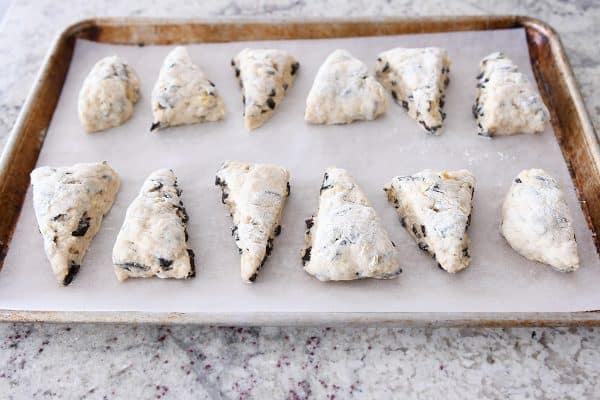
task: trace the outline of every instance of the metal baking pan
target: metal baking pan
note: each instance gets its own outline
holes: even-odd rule
[[[29,183],[29,175],[35,165],[69,68],[76,39],[80,38],[106,43],[135,45],[280,39],[309,39],[521,28],[525,28],[531,61],[536,79],[542,95],[551,112],[553,128],[577,190],[590,229],[596,233],[600,225],[600,156],[597,139],[560,40],[554,29],[539,20],[520,16],[460,17],[309,20],[232,21],[172,20],[117,18],[85,20],[72,25],[58,36],[51,48],[12,132],[0,160],[0,268],[10,246],[11,236],[17,222]],[[326,316],[311,313],[230,313],[226,314],[115,312],[53,312],[0,310],[0,321],[103,322],[197,323],[212,324],[268,325],[365,324],[417,326],[546,326],[570,325],[583,326],[600,325],[600,311],[561,313],[331,313]],[[593,235],[598,250],[598,238]]]

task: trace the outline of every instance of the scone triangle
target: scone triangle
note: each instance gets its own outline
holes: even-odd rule
[[[385,113],[387,106],[387,98],[385,90],[369,72],[365,64],[345,50],[334,50],[327,58],[318,70],[312,87],[308,95],[305,112],[305,120],[310,123],[317,124],[345,124],[360,120],[372,120]]]
[[[285,169],[276,165],[264,164],[248,164],[240,162],[230,161],[224,163],[217,173],[215,183],[222,188],[222,202],[227,205],[233,218],[234,227],[231,231],[241,255],[241,277],[244,281],[253,282],[256,278],[259,270],[272,250],[274,237],[278,235],[281,230],[280,221],[286,200],[290,193],[289,172]]]
[[[479,135],[486,136],[512,135],[522,133],[540,133],[544,131],[550,120],[550,115],[537,89],[523,73],[519,72],[518,67],[502,53],[497,52],[484,57],[480,63],[480,72],[477,78],[477,97],[472,108],[473,115],[477,121]]]
[[[399,254],[394,243],[390,240],[375,211],[364,194],[350,175],[344,169],[330,168],[326,170],[320,192],[319,207],[315,216],[307,221],[306,244],[302,257],[305,271],[322,281],[352,280],[366,278],[388,279],[396,277],[401,272]]]
[[[503,203],[501,232],[513,249],[520,254],[528,259],[547,264],[560,272],[570,272],[579,269],[579,260],[576,241],[570,212],[561,189],[557,181],[542,169],[529,169],[521,172],[514,180]]]
[[[402,224],[418,244],[419,248],[429,253],[438,262],[438,266],[450,273],[455,273],[467,267],[470,262],[468,229],[470,222],[475,180],[472,174],[468,170],[446,171],[438,172],[430,170],[425,170],[413,175],[396,177],[383,189],[387,192],[388,199],[394,206],[400,216]]]
[[[110,56],[102,59],[96,63],[84,81],[78,99],[78,112],[80,121],[87,132],[95,132],[118,126],[126,122],[132,116],[134,105],[140,99],[140,82],[138,76],[132,67],[116,56]]]
[[[168,169],[162,169],[154,172],[146,179],[138,195],[132,202],[127,210],[124,222],[115,242],[112,258],[116,276],[121,281],[131,277],[149,277],[156,276],[160,278],[189,278],[195,275],[194,252],[187,248],[187,230],[188,216],[181,199],[182,190],[178,187],[177,179],[173,171]]]
[[[377,78],[390,92],[396,103],[401,104],[411,117],[417,121],[427,132],[434,134],[439,131],[446,116],[443,110],[445,97],[444,93],[449,81],[449,68],[450,62],[446,50],[434,47],[426,48],[396,48],[379,54],[375,68]]]
[[[105,163],[89,163],[57,168],[41,167],[34,170],[31,174],[31,182],[33,186],[33,204],[40,231],[44,240],[44,248],[58,282],[64,285],[70,284],[79,269],[91,241],[99,230],[103,217],[111,208],[120,185],[120,179],[114,170]]]
[[[186,48],[182,46],[178,46],[169,53],[164,61],[152,93],[152,105],[153,121],[151,130],[186,124],[192,124],[210,121],[217,121],[223,119],[225,112],[224,102],[219,95],[215,86],[206,76],[199,66],[194,64]]]
[[[272,49],[243,49],[231,62],[242,89],[242,99],[244,106],[244,121],[246,129],[251,130],[259,127],[272,117],[274,112],[283,100],[287,92],[292,85],[299,67],[299,62],[291,55],[285,51]]]

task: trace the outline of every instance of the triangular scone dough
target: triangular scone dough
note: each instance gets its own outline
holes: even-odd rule
[[[131,67],[116,56],[110,56],[102,59],[96,63],[86,78],[79,94],[78,105],[79,118],[84,128],[88,132],[100,131],[121,125],[129,119],[133,112],[133,106],[140,98],[140,83],[137,74]]]
[[[409,115],[414,119],[428,132],[434,134],[439,131],[446,116],[442,109],[444,104],[445,89],[449,82],[449,71],[450,61],[445,49],[433,47],[425,48],[396,48],[379,54],[375,68],[377,78],[391,93],[394,100],[405,108]]]
[[[437,262],[439,266],[448,272],[455,273],[467,267],[470,262],[468,229],[470,222],[475,180],[472,174],[466,170],[436,172],[431,170],[425,170],[410,176],[395,177],[385,188],[389,201],[393,204],[401,218],[401,223],[413,238],[417,241],[419,248],[430,253]]]
[[[473,114],[478,123],[479,136],[511,135],[521,133],[542,133],[549,121],[549,113],[538,92],[529,80],[520,72],[515,64],[501,53],[497,52],[489,55],[480,62],[480,73],[477,77],[478,94],[473,109]]]
[[[259,127],[272,117],[275,110],[283,100],[287,91],[291,87],[300,64],[293,56],[283,50],[265,49],[243,49],[232,61],[232,65],[235,69],[235,74],[239,81],[242,91],[242,98],[244,105],[244,121],[246,129],[251,130]]]
[[[44,240],[44,247],[54,273],[59,283],[69,285],[77,273],[91,241],[99,230],[103,217],[111,208],[120,185],[120,179],[114,170],[105,163],[89,163],[57,168],[43,167],[35,169],[31,174],[31,182],[33,186],[33,204],[40,231]]]
[[[391,279],[401,273],[399,252],[383,227],[375,211],[364,194],[350,175],[344,169],[330,168],[326,170],[320,192],[319,208],[316,215],[307,221],[306,244],[303,255],[304,270],[321,281],[338,280],[350,280],[366,278]]]
[[[579,259],[571,215],[558,182],[546,172],[540,169],[529,169],[521,172],[513,182],[503,203],[501,232],[513,249],[520,254],[528,259],[548,264],[557,270],[563,272],[570,272],[579,269]]]
[[[153,121],[151,130],[186,124],[192,124],[210,121],[217,121],[223,119],[225,112],[225,106],[214,85],[205,75],[203,71],[198,66],[194,64],[186,48],[179,45],[169,53],[164,61],[152,93],[152,103]]]
[[[366,65],[345,50],[334,50],[327,58],[318,70],[312,87],[308,95],[305,112],[305,121],[316,124],[345,124],[360,120],[372,120],[387,112],[387,98],[384,87],[370,74]]]
[[[234,225],[232,232],[241,256],[241,276],[244,281],[253,282],[256,278],[259,270],[272,250],[274,237],[278,235],[281,230],[280,221],[286,200],[290,193],[289,172],[285,169],[276,165],[262,164],[248,164],[240,162],[230,161],[224,163],[217,173],[215,184],[222,188],[222,202],[228,206],[233,218]]]
[[[187,229],[188,216],[181,199],[181,190],[178,186],[176,177],[172,170],[162,169],[154,172],[146,179],[138,195],[133,201],[127,210],[124,222],[114,245],[112,258],[116,276],[121,281],[131,277],[139,277],[143,278],[155,276],[162,278],[173,278],[180,279],[193,277],[195,273],[194,255],[193,251],[187,248]]]

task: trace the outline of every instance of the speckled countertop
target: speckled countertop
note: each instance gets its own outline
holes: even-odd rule
[[[0,324],[0,399],[62,398],[153,398],[171,399],[202,398],[290,398],[443,398],[448,399],[483,398],[600,399],[600,329],[417,329],[363,328],[222,328],[187,326],[54,325],[50,324]],[[600,1],[528,0],[397,1],[371,0],[346,1],[330,0],[247,1],[243,0],[205,1],[159,0],[153,1],[83,0],[79,1],[19,0],[8,9],[0,28],[0,130],[0,149],[4,144],[52,39],[67,24],[86,17],[103,16],[201,17],[242,16],[411,16],[449,14],[515,13],[535,16],[553,25],[561,35],[596,129],[600,129],[600,96],[595,90],[600,80]]]

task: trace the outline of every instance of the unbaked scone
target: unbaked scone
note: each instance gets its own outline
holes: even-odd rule
[[[244,106],[244,121],[246,129],[251,130],[259,127],[272,117],[274,112],[283,100],[293,83],[300,64],[292,55],[282,50],[268,49],[247,49],[241,51],[231,62],[242,90],[242,99]]]
[[[470,262],[469,241],[467,230],[470,224],[475,181],[474,177],[468,170],[446,171],[439,172],[430,170],[425,170],[413,175],[395,177],[385,187],[388,199],[397,210],[402,224],[410,235],[414,238],[421,250],[426,251],[438,262],[438,266],[450,273],[455,273],[468,267]]]
[[[549,113],[538,92],[529,80],[520,72],[515,64],[502,53],[495,52],[482,59],[480,66],[480,73],[477,77],[478,94],[473,109],[473,114],[478,123],[479,135],[486,136],[509,135],[521,133],[540,133],[544,131],[549,121]]]
[[[438,133],[446,116],[443,110],[445,98],[445,90],[449,82],[449,71],[450,61],[445,49],[434,47],[424,48],[395,48],[379,54],[375,67],[376,77],[386,88],[391,94],[396,103],[401,105],[408,112],[409,116],[416,120],[426,131],[432,134]]]
[[[138,195],[132,202],[127,210],[124,222],[120,230],[113,248],[112,259],[114,266],[114,271],[119,281],[135,277],[144,278],[156,276],[160,278],[173,278],[180,279],[193,277],[195,273],[194,255],[193,251],[187,248],[187,230],[188,216],[181,199],[182,190],[178,186],[177,179],[173,171],[168,169],[161,169],[152,173],[145,181]]]
[[[40,231],[43,237],[45,251],[57,280],[64,285],[70,284],[77,272],[93,238],[99,230],[103,217],[111,208],[120,185],[120,179],[114,170],[105,163],[88,163],[59,168],[41,167],[31,172],[31,182],[33,186],[33,204]]]
[[[241,278],[247,282],[253,282],[256,278],[258,273],[272,250],[274,237],[279,235],[281,231],[280,222],[285,202],[290,193],[289,172],[285,169],[276,165],[264,164],[250,164],[233,161],[229,161],[224,163],[217,173],[215,183],[222,188],[222,202],[227,205],[232,216],[234,225],[232,233],[241,256]]]
[[[140,84],[138,76],[132,67],[116,56],[111,56],[102,59],[96,63],[85,79],[78,98],[78,112],[80,121],[87,132],[99,131],[118,126],[129,120],[133,112],[133,106],[140,98]]]
[[[316,215],[306,221],[306,244],[302,257],[305,271],[322,281],[352,280],[366,278],[387,279],[394,278],[402,272],[399,253],[394,244],[390,239],[374,209],[355,181],[345,170],[336,168],[327,168],[320,191],[319,207]]]
[[[199,66],[194,64],[186,48],[182,46],[178,46],[169,53],[164,61],[152,93],[152,104],[153,122],[150,131],[179,125],[199,123],[209,121],[217,121],[223,119],[225,114],[224,102],[218,93],[214,83],[209,80]]]
[[[384,87],[369,73],[368,68],[363,62],[351,55],[347,50],[334,50],[327,58],[318,70],[312,87],[308,95],[305,112],[305,120],[310,123],[317,124],[345,124],[360,120],[372,120],[384,114],[387,109],[387,98]]]
[[[556,180],[543,170],[539,169],[529,169],[521,172],[514,180],[503,203],[501,233],[513,249],[527,259],[547,264],[562,272],[570,272],[579,269],[579,260],[576,241],[572,222],[572,218],[560,186]]]

